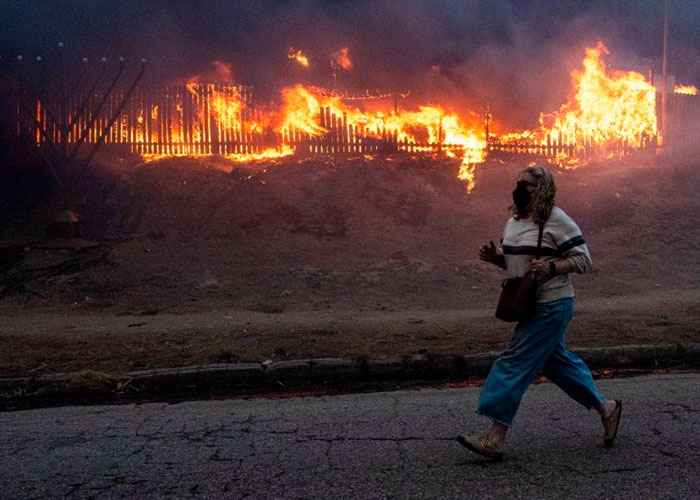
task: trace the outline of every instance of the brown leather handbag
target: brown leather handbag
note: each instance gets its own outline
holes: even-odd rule
[[[502,289],[497,308],[496,313],[497,318],[507,322],[514,322],[523,320],[529,318],[532,314],[535,306],[537,286],[538,286],[537,278],[532,271],[528,271],[523,277],[517,277],[504,280],[502,284]],[[538,240],[536,254],[536,259],[539,259],[544,226],[542,222],[539,226]]]

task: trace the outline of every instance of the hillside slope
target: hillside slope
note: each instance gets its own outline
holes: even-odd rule
[[[500,239],[514,178],[526,163],[493,161],[477,169],[476,186],[471,194],[456,176],[458,165],[449,159],[401,156],[370,159],[361,156],[347,159],[286,160],[226,170],[220,162],[197,159],[171,159],[128,168],[104,169],[77,209],[83,217],[86,235],[102,241],[102,247],[112,249],[104,262],[65,276],[26,284],[30,294],[21,294],[24,305],[78,304],[99,302],[104,308],[139,307],[175,312],[232,307],[295,310],[340,309],[458,308],[496,299],[501,272],[475,259],[480,243]],[[645,292],[653,287],[694,288],[699,280],[697,210],[698,167],[688,165],[660,166],[629,161],[591,165],[571,171],[556,171],[559,205],[578,221],[590,246],[596,270],[586,278],[575,278],[581,292],[593,297]],[[19,299],[5,298],[4,305]]]

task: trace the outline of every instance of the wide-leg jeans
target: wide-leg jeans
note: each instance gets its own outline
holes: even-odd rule
[[[525,391],[540,372],[557,385],[576,401],[589,409],[605,399],[596,389],[590,370],[580,358],[565,348],[566,328],[573,315],[574,298],[564,298],[552,302],[537,304],[533,315],[527,320],[520,322],[516,325],[511,343],[505,352],[496,359],[481,391],[476,412],[506,426],[510,427]]]

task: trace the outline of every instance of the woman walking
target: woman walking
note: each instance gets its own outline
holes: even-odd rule
[[[538,284],[535,309],[530,317],[517,323],[511,343],[507,349],[495,362],[480,393],[477,412],[492,419],[493,425],[485,436],[459,435],[458,442],[479,455],[498,460],[503,458],[506,434],[512,422],[525,391],[538,374],[543,374],[586,408],[595,408],[601,416],[604,429],[604,445],[611,446],[616,436],[621,410],[621,400],[607,400],[596,388],[590,371],[583,361],[565,348],[565,330],[573,314],[574,292],[569,273],[585,273],[591,266],[589,251],[578,226],[564,211],[554,205],[555,185],[553,177],[547,169],[538,166],[524,170],[519,174],[513,195],[512,216],[506,223],[500,252],[492,241],[480,249],[480,259],[506,269],[509,278],[525,275],[530,270],[538,277]],[[539,259],[535,259],[540,225],[544,225]]]

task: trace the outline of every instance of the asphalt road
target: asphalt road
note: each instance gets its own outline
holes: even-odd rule
[[[210,401],[116,406],[51,408],[0,414],[0,496],[5,499],[26,498],[294,498],[401,498],[568,498],[700,498],[700,373],[685,373],[598,381],[599,387],[607,396],[624,399],[621,427],[615,447],[604,449],[598,414],[578,406],[549,382],[530,387],[509,437],[506,461],[491,463],[471,454],[453,439],[462,429],[485,429],[487,422],[473,412],[479,388],[432,389],[304,398]]]

